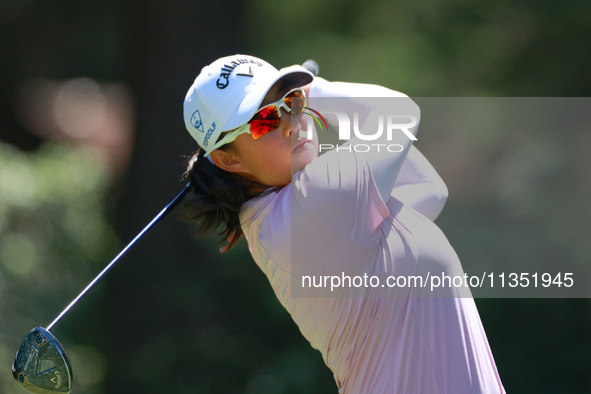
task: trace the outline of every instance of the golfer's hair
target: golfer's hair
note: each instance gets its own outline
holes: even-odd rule
[[[183,212],[186,220],[194,221],[198,224],[197,237],[219,229],[219,233],[222,237],[220,244],[222,253],[233,247],[243,235],[239,219],[240,210],[243,204],[258,195],[249,195],[249,186],[259,185],[240,176],[220,169],[203,156],[205,152],[199,148],[188,161],[185,175],[194,185],[190,192],[187,196],[183,205]],[[232,149],[231,143],[220,148],[221,150]]]

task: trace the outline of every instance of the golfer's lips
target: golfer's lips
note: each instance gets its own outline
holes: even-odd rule
[[[303,137],[305,138],[301,138],[296,141],[292,149],[292,153],[299,147],[306,143],[306,142],[310,142],[312,140],[308,140],[310,139]]]

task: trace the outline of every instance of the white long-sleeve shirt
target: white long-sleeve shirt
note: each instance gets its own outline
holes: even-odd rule
[[[408,143],[404,155],[375,158],[354,151],[328,152],[294,175],[291,183],[280,190],[247,202],[242,208],[240,220],[254,260],[267,276],[279,300],[290,314],[312,346],[320,351],[327,365],[333,372],[340,393],[354,394],[435,393],[461,394],[468,393],[505,393],[473,299],[453,288],[439,289],[438,298],[425,297],[425,290],[417,287],[364,286],[334,289],[302,285],[302,277],[324,278],[334,276],[351,277],[378,277],[383,285],[387,277],[441,275],[461,275],[463,271],[458,257],[442,232],[433,222],[443,207],[447,194],[446,186],[424,156]],[[386,89],[369,85],[333,83],[317,78],[310,91],[310,97],[375,97],[390,94]],[[395,97],[401,97],[398,92],[389,91]]]

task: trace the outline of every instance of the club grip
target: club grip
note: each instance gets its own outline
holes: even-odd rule
[[[311,59],[307,60],[301,65],[309,71],[315,76],[317,76],[319,73],[319,67],[316,61],[315,61]]]

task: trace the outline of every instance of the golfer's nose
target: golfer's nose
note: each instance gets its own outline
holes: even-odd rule
[[[280,116],[281,121],[280,126],[282,133],[285,138],[289,138],[291,137],[292,129],[292,124],[291,114],[286,111],[282,108],[281,109],[281,118]]]

